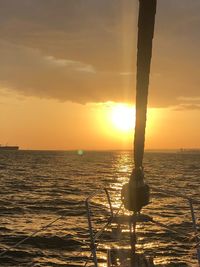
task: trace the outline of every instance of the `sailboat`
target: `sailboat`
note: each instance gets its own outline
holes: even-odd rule
[[[122,186],[121,197],[122,202],[118,210],[114,213],[109,192],[106,188],[104,190],[110,212],[110,216],[107,221],[107,222],[98,232],[94,233],[90,203],[95,194],[95,193],[87,198],[85,202],[87,211],[90,240],[91,255],[85,265],[85,267],[91,258],[95,267],[99,267],[98,255],[98,245],[105,237],[103,233],[110,226],[112,230],[114,229],[115,237],[119,236],[122,239],[123,226],[126,233],[129,232],[129,248],[120,247],[118,242],[117,248],[107,249],[107,267],[116,266],[127,267],[125,266],[138,267],[151,267],[155,266],[153,257],[146,257],[145,253],[137,253],[136,248],[137,241],[136,230],[137,223],[154,223],[173,232],[174,230],[161,223],[156,222],[151,216],[141,213],[142,208],[150,203],[150,188],[146,183],[144,178],[143,155],[144,157],[145,137],[146,120],[149,80],[154,31],[157,1],[158,0],[139,0],[138,32],[137,49],[137,68],[136,91],[136,120],[134,140],[134,166],[128,183]],[[195,239],[196,242],[198,266],[200,266],[200,252],[198,234],[196,220],[193,205],[193,200],[180,194],[175,194],[176,197],[182,197],[188,201],[190,208]],[[126,214],[119,214],[122,207],[127,211]],[[167,192],[160,192],[163,194],[173,195],[175,193]]]

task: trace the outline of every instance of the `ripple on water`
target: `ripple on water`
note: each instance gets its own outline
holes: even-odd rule
[[[15,153],[0,153],[0,216],[1,220],[0,233],[0,250],[2,251],[8,246],[14,244],[45,225],[62,214],[64,218],[49,229],[42,232],[31,238],[18,248],[8,252],[1,260],[1,266],[37,266],[81,266],[88,255],[88,235],[84,199],[91,193],[103,187],[108,187],[115,206],[119,206],[120,198],[120,190],[122,186],[129,178],[133,162],[132,157],[132,152],[127,151],[105,152],[87,152],[81,157],[74,152],[19,151]],[[146,179],[151,186],[162,189],[174,190],[183,194],[188,194],[199,199],[199,181],[200,159],[199,155],[184,155],[173,153],[146,153],[144,163]],[[172,233],[155,225],[147,225],[138,228],[138,236],[139,240],[138,247],[141,251],[145,250],[149,255],[153,255],[157,264],[165,263],[167,267],[172,266],[191,266],[196,262],[194,250],[192,250],[193,240],[185,241],[175,233]],[[163,223],[192,237],[192,226],[190,220],[190,213],[186,202],[176,198],[169,198],[158,192],[153,192],[150,205],[143,210],[153,216],[158,222]],[[94,202],[94,215],[98,222],[95,226],[100,227],[104,217],[109,215],[104,197],[100,196]],[[105,253],[101,252],[102,263],[105,263]],[[82,247],[83,251],[79,256],[77,251]],[[107,235],[106,240],[112,244]],[[198,211],[196,217],[200,217]]]

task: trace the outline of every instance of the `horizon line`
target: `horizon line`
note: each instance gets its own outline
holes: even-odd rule
[[[23,148],[19,148],[20,151],[81,151],[79,150],[86,151],[131,151],[135,150],[133,148],[117,149],[86,149],[82,148],[76,149],[45,149]],[[183,151],[200,150],[200,147],[194,148],[190,147],[192,148],[148,148],[143,151]]]

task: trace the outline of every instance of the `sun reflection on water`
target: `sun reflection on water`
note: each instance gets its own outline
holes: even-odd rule
[[[180,249],[181,241],[173,241],[173,237],[178,238],[178,237],[157,225],[155,225],[148,223],[143,224],[137,224],[136,228],[137,234],[137,244],[136,246],[138,253],[146,253],[154,257],[154,263],[160,265],[170,264],[172,262],[176,262],[175,254],[176,256],[176,251],[180,254]],[[156,192],[152,192],[151,203],[143,209],[143,212],[153,217],[155,221],[165,224],[176,229],[180,229],[180,225],[184,223],[189,224],[188,220],[190,216],[189,211],[183,200],[175,197],[157,196]],[[132,168],[132,162],[130,153],[121,153],[116,159],[112,166],[114,173],[113,179],[109,186],[113,206],[115,210],[119,208],[121,204],[121,192],[122,185],[128,181]],[[116,249],[123,248],[130,249],[129,240],[129,228],[125,227],[120,233],[115,232],[115,237],[118,237],[118,242],[110,240],[110,245]],[[130,215],[129,211],[124,210],[122,214]],[[186,253],[187,248],[183,249],[182,253]],[[101,258],[105,259],[105,253],[103,253]],[[168,248],[168,243],[170,243],[172,247]],[[104,250],[108,248],[108,246],[103,246]]]

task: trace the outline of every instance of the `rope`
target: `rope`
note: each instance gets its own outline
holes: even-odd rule
[[[135,168],[138,169],[142,167],[143,157],[144,153],[145,137],[146,119],[147,107],[148,89],[149,85],[149,78],[151,61],[152,51],[152,44],[154,32],[155,17],[157,0],[139,0],[140,4],[139,12],[138,27],[138,43],[137,45],[138,49],[137,54],[137,70],[136,93],[136,121],[134,141],[134,158]]]
[[[45,230],[58,221],[65,217],[64,215],[61,216],[52,221],[48,224],[44,226],[38,230],[37,230],[27,237],[21,240],[6,250],[0,253],[0,257],[1,257],[7,253],[8,252],[15,248],[16,248],[20,245],[34,236],[40,232],[41,232]]]

